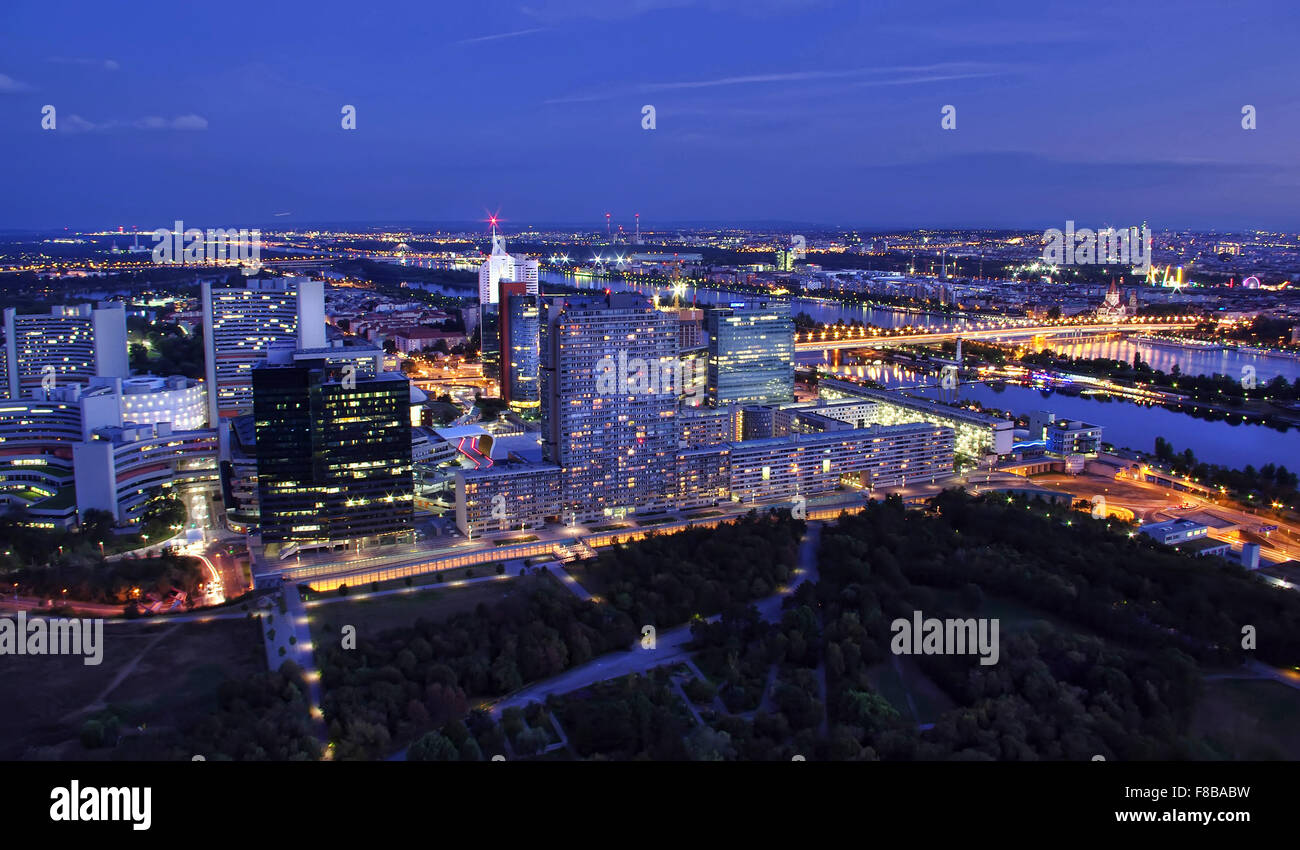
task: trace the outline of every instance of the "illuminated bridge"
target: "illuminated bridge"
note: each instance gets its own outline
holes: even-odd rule
[[[930,344],[947,340],[1008,339],[1043,336],[1079,335],[1103,333],[1127,333],[1165,331],[1191,328],[1199,320],[1194,317],[1172,317],[1162,321],[1080,322],[1054,322],[1020,325],[996,320],[970,323],[962,326],[936,330],[929,328],[882,329],[878,328],[842,328],[837,330],[796,332],[796,351],[821,351],[865,347],[887,347],[906,344]]]

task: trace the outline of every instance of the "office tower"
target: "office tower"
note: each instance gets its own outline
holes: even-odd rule
[[[513,411],[525,416],[536,416],[540,408],[539,361],[540,311],[539,296],[527,294],[523,283],[502,283],[501,320],[501,361],[502,365],[501,388],[502,397]]]
[[[18,315],[14,308],[4,309],[5,390],[9,399],[44,397],[55,387],[70,384],[87,385],[94,376],[128,377],[130,373],[127,349],[125,311],[121,303],[97,307],[87,304],[53,307],[48,314]]]
[[[565,512],[574,512],[579,520],[604,516],[620,516],[644,508],[669,504],[676,489],[674,461],[677,444],[677,389],[664,373],[673,373],[677,359],[677,317],[652,308],[647,300],[633,294],[614,294],[603,297],[555,297],[545,299],[541,335],[543,458],[560,466],[562,499]]]
[[[733,404],[763,404],[793,400],[794,374],[794,327],[788,304],[766,301],[737,302],[710,310],[707,319],[709,340],[708,399],[710,406],[717,407]]]
[[[704,312],[701,308],[670,308],[678,317],[679,368],[681,377],[679,399],[683,407],[702,407],[706,401],[709,356],[707,336],[704,325]]]
[[[248,278],[242,285],[215,287],[205,280],[201,287],[209,422],[216,428],[224,421],[252,411],[252,371],[266,360],[268,349],[277,344],[291,344],[300,350],[325,346],[324,296],[323,283],[300,277]]]
[[[539,261],[521,256],[513,256],[506,252],[504,236],[497,234],[494,222],[492,237],[492,252],[479,269],[480,339],[480,349],[485,377],[494,380],[501,380],[501,349],[500,306],[502,299],[500,284],[504,281],[524,283],[526,294],[537,295],[539,290]]]
[[[263,544],[278,547],[294,543],[302,547],[402,540],[411,538],[413,487],[411,463],[410,386],[406,376],[389,372],[365,377],[343,364],[331,364],[322,359],[264,364],[253,370],[253,398],[260,523]]]

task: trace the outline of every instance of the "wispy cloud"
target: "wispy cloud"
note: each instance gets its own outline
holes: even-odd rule
[[[110,121],[99,123],[89,121],[78,115],[74,114],[59,119],[59,129],[71,132],[90,132],[116,130],[166,130],[195,131],[208,129],[207,119],[195,114],[188,114],[170,118],[151,116],[128,121]]]
[[[939,82],[1000,76],[1006,73],[1002,71],[992,71],[992,72],[921,76],[889,80],[863,81],[852,84],[859,87],[882,86],[909,85],[933,82]]]
[[[545,104],[579,103],[606,100],[635,93],[647,94],[657,92],[705,89],[718,87],[772,84],[796,84],[867,77],[850,85],[859,86],[880,86],[905,85],[992,76],[1009,73],[1013,66],[994,63],[974,62],[952,62],[931,65],[901,66],[830,70],[812,70],[729,76],[703,80],[648,83],[629,89],[571,95],[545,100]]]
[[[27,84],[14,79],[4,74],[0,74],[0,93],[17,93],[31,91],[32,87]]]
[[[1000,46],[1030,44],[1045,45],[1071,43],[1094,43],[1100,38],[1106,38],[1106,33],[1087,23],[1076,19],[1067,21],[975,19],[962,21],[959,26],[947,26],[928,21],[925,25],[890,25],[882,28],[882,34],[892,34],[909,39],[928,40],[957,45],[996,47]]]
[[[119,70],[120,65],[116,60],[110,59],[82,58],[56,57],[51,57],[48,61],[59,64],[70,64],[92,66],[98,67],[108,71],[114,71]]]
[[[547,22],[581,19],[608,21],[626,19],[660,11],[698,7],[706,11],[765,16],[788,14],[803,9],[828,5],[830,0],[613,0],[533,0],[532,4],[520,6],[519,10],[522,15]]]
[[[456,45],[460,45],[485,42],[516,37],[542,32],[549,28],[543,27],[536,27],[527,29],[467,38],[452,43]]]

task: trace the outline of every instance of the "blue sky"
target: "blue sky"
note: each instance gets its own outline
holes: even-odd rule
[[[130,226],[151,230],[179,218],[193,226],[248,226],[336,221],[471,221],[498,209],[510,229],[558,221],[602,226],[606,210],[628,225],[637,211],[646,227],[677,221],[775,220],[858,227],[1120,225],[1147,220],[1155,227],[1300,229],[1300,80],[1295,57],[1300,9],[1292,2],[1093,2],[1082,4],[788,0],[524,0],[520,2],[226,2],[185,7],[173,2],[96,3],[6,0],[0,10],[0,228]],[[55,105],[59,129],[41,130],[41,107]],[[339,127],[343,104],[357,107],[357,130]],[[1258,130],[1240,128],[1244,104],[1256,106]],[[956,106],[957,129],[941,130],[941,107]],[[656,107],[656,129],[641,129],[645,104]]]

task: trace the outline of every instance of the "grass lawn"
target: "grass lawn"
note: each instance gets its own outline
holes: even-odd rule
[[[5,656],[0,659],[0,692],[23,695],[0,713],[0,759],[101,760],[121,758],[162,758],[161,741],[172,732],[188,727],[213,710],[219,685],[267,669],[258,626],[251,620],[238,618],[174,624],[123,623],[104,626],[102,664],[84,665],[80,656]],[[83,749],[78,738],[83,723],[106,709],[118,716],[124,740],[115,748]],[[112,690],[104,693],[117,675],[130,667],[130,673]]]
[[[334,597],[340,600],[307,607],[309,623],[314,643],[338,640],[338,628],[345,623],[356,627],[358,634],[376,633],[393,628],[412,625],[420,616],[431,621],[444,620],[457,613],[474,610],[480,602],[490,604],[500,600],[513,589],[513,581],[500,580],[465,585],[460,587],[436,586],[415,587],[406,592],[365,599],[350,597]],[[327,623],[331,628],[323,629]]]

